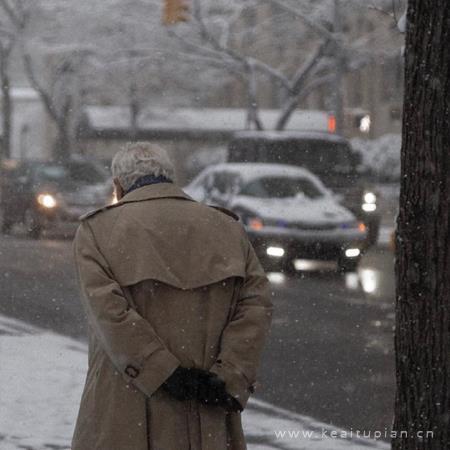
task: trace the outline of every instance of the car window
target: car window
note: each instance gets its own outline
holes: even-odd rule
[[[236,191],[240,183],[240,178],[238,174],[233,172],[215,172],[212,177],[210,188],[220,194],[226,194],[231,192]]]
[[[353,169],[353,161],[350,149],[346,145],[323,141],[300,141],[268,146],[267,161],[280,163],[297,165],[306,167],[316,173],[343,173],[341,174],[351,173]]]
[[[89,163],[79,162],[73,162],[62,165],[40,165],[35,168],[35,178],[37,183],[55,183],[67,185],[68,184],[95,184],[104,182],[108,179],[106,173],[101,170],[94,165]]]
[[[315,184],[306,178],[298,177],[263,177],[252,181],[247,184],[241,189],[240,194],[242,195],[261,198],[285,198],[301,196],[312,199],[321,197],[323,194]]]
[[[68,172],[69,177],[74,181],[89,184],[93,184],[105,182],[107,178],[105,172],[98,167],[93,164],[85,162],[72,162],[65,165]]]
[[[66,169],[62,166],[54,165],[41,165],[36,167],[34,172],[34,176],[37,182],[60,182],[68,177],[68,173]]]
[[[237,140],[230,144],[230,149],[229,160],[232,162],[262,162],[284,164],[306,167],[314,173],[329,174],[352,174],[355,170],[355,162],[353,154],[349,146],[344,143],[325,141],[327,140],[310,140],[292,139],[290,140],[253,140]]]

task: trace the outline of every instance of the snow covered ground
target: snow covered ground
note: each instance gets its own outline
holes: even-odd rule
[[[36,328],[19,321],[0,316],[0,449],[5,450],[65,450],[70,448],[70,442],[85,376],[87,361],[86,345],[75,340]],[[250,445],[248,450],[291,449],[335,450],[346,449],[350,450],[389,449],[388,445],[379,441],[351,438],[341,436],[342,430],[336,430],[311,418],[290,412],[261,401],[254,398],[250,403],[244,415],[244,424]],[[338,436],[333,438],[333,431]]]

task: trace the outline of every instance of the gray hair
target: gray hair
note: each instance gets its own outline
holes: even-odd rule
[[[115,155],[112,161],[112,174],[119,182],[122,188],[126,191],[140,178],[144,176],[151,175],[156,177],[163,176],[174,181],[174,167],[166,151],[158,145],[147,142],[137,142],[135,143],[129,143]]]

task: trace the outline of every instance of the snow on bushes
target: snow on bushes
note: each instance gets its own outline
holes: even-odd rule
[[[352,145],[354,150],[361,155],[362,164],[365,169],[382,181],[397,181],[400,177],[400,160],[401,138],[400,134],[386,134],[375,140],[367,140],[359,138],[355,138],[351,140]]]

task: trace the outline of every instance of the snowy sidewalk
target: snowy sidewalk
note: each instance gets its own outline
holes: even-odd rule
[[[0,449],[5,450],[66,450],[70,448],[70,442],[84,381],[87,363],[86,346],[78,341],[30,326],[19,321],[0,316]],[[292,413],[259,400],[252,400],[243,416],[244,426],[249,442],[249,450],[283,450],[300,449],[326,450],[343,449],[350,450],[389,449],[388,445],[374,440],[352,439],[344,438],[341,434],[342,430],[334,430],[329,426],[302,415]],[[334,431],[340,438],[329,435]]]

